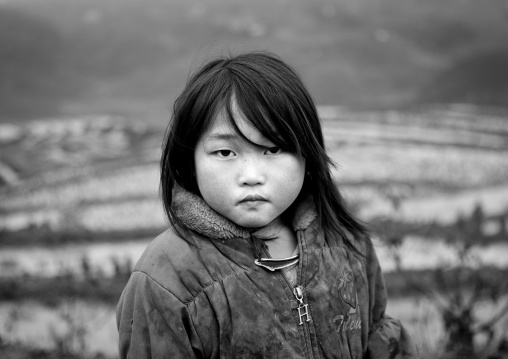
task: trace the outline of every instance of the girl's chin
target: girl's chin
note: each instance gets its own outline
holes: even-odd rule
[[[269,225],[272,221],[268,220],[263,220],[258,219],[254,220],[244,220],[236,222],[235,223],[246,230],[250,232],[252,232],[263,228]]]
[[[262,222],[262,223],[255,222],[253,223],[240,224],[241,227],[250,232],[253,232],[261,229],[267,226],[270,223],[266,223]]]
[[[271,213],[260,213],[259,211],[256,213],[252,212],[252,213],[247,212],[233,213],[224,216],[239,226],[250,232],[278,225],[281,216],[277,216],[277,213],[269,212]]]
[[[266,232],[270,232],[279,227],[280,226],[280,222],[276,219],[274,219],[270,218],[270,219],[247,221],[242,221],[242,223],[237,223],[238,225],[242,227],[246,230],[251,233],[260,231],[264,233]]]

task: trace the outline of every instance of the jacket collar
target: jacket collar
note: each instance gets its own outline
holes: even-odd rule
[[[232,222],[215,211],[200,197],[190,192],[175,184],[173,191],[172,207],[176,216],[185,227],[209,238],[219,240],[237,238],[250,238],[249,232]],[[317,217],[317,214],[313,198],[309,196],[300,202],[296,208],[292,223],[294,231],[306,230]]]

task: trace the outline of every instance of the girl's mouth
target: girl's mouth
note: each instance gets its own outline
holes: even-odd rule
[[[259,195],[248,195],[239,202],[239,203],[252,202],[265,202],[268,200],[263,197]]]

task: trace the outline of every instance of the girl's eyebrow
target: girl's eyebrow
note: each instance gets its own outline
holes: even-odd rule
[[[235,133],[225,133],[218,132],[214,133],[211,133],[208,137],[215,140],[215,139],[220,140],[227,140],[231,139],[238,138],[238,135]]]
[[[214,133],[209,134],[206,139],[206,141],[230,141],[232,142],[241,141],[242,137],[239,134],[235,133],[214,132]],[[272,142],[264,137],[261,142],[263,143],[258,143],[248,140],[246,141],[254,145],[261,147],[269,147],[273,146]]]
[[[236,134],[232,133],[213,133],[208,136],[208,140],[234,140],[239,138],[240,137]]]

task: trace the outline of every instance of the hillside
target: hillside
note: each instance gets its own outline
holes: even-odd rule
[[[168,108],[183,86],[189,69],[200,64],[204,58],[230,51],[265,49],[277,52],[300,71],[319,104],[339,104],[351,107],[374,108],[391,108],[438,102],[464,102],[501,106],[508,106],[508,73],[503,69],[508,57],[508,11],[500,0],[447,0],[335,0],[304,1],[270,0],[251,1],[221,0],[211,2],[175,0],[170,1],[102,0],[69,1],[65,0],[3,0],[0,6],[0,121],[9,122],[17,119],[56,115],[85,115],[91,113],[117,114],[158,124],[167,117]]]
[[[58,118],[0,125],[0,323],[0,358],[20,353],[18,357],[50,358],[40,350],[67,351],[80,354],[80,358],[116,357],[118,336],[115,318],[115,306],[135,263],[151,240],[167,227],[158,194],[158,160],[160,156],[161,132],[134,120],[110,116]],[[469,249],[473,263],[488,265],[483,273],[496,288],[505,288],[508,262],[508,124],[506,113],[488,113],[472,106],[434,106],[421,111],[348,111],[336,106],[319,107],[323,123],[327,150],[338,166],[334,174],[342,192],[359,218],[367,224],[375,242],[377,254],[385,275],[390,298],[388,311],[403,321],[422,349],[422,358],[439,358],[444,333],[438,309],[430,302],[414,295],[415,290],[407,278],[418,278],[414,283],[434,285],[435,273],[446,273],[451,279],[457,264],[457,246],[472,237]],[[404,273],[396,272],[392,245],[398,239]],[[507,333],[507,319],[500,323],[498,333]],[[446,293],[455,293],[447,286]]]
[[[155,236],[167,227],[158,195],[161,133],[139,122],[119,117],[89,116],[90,117],[32,121],[16,125],[0,124],[0,235],[0,246],[55,245],[129,240]],[[337,164],[334,176],[359,217],[369,223],[390,218],[400,222],[450,225],[460,217],[471,213],[476,205],[481,205],[496,233],[500,231],[498,221],[508,214],[508,123],[505,115],[493,115],[470,108],[429,108],[423,112],[348,112],[332,106],[320,107],[328,153]],[[396,197],[405,204],[394,211],[392,200]]]

